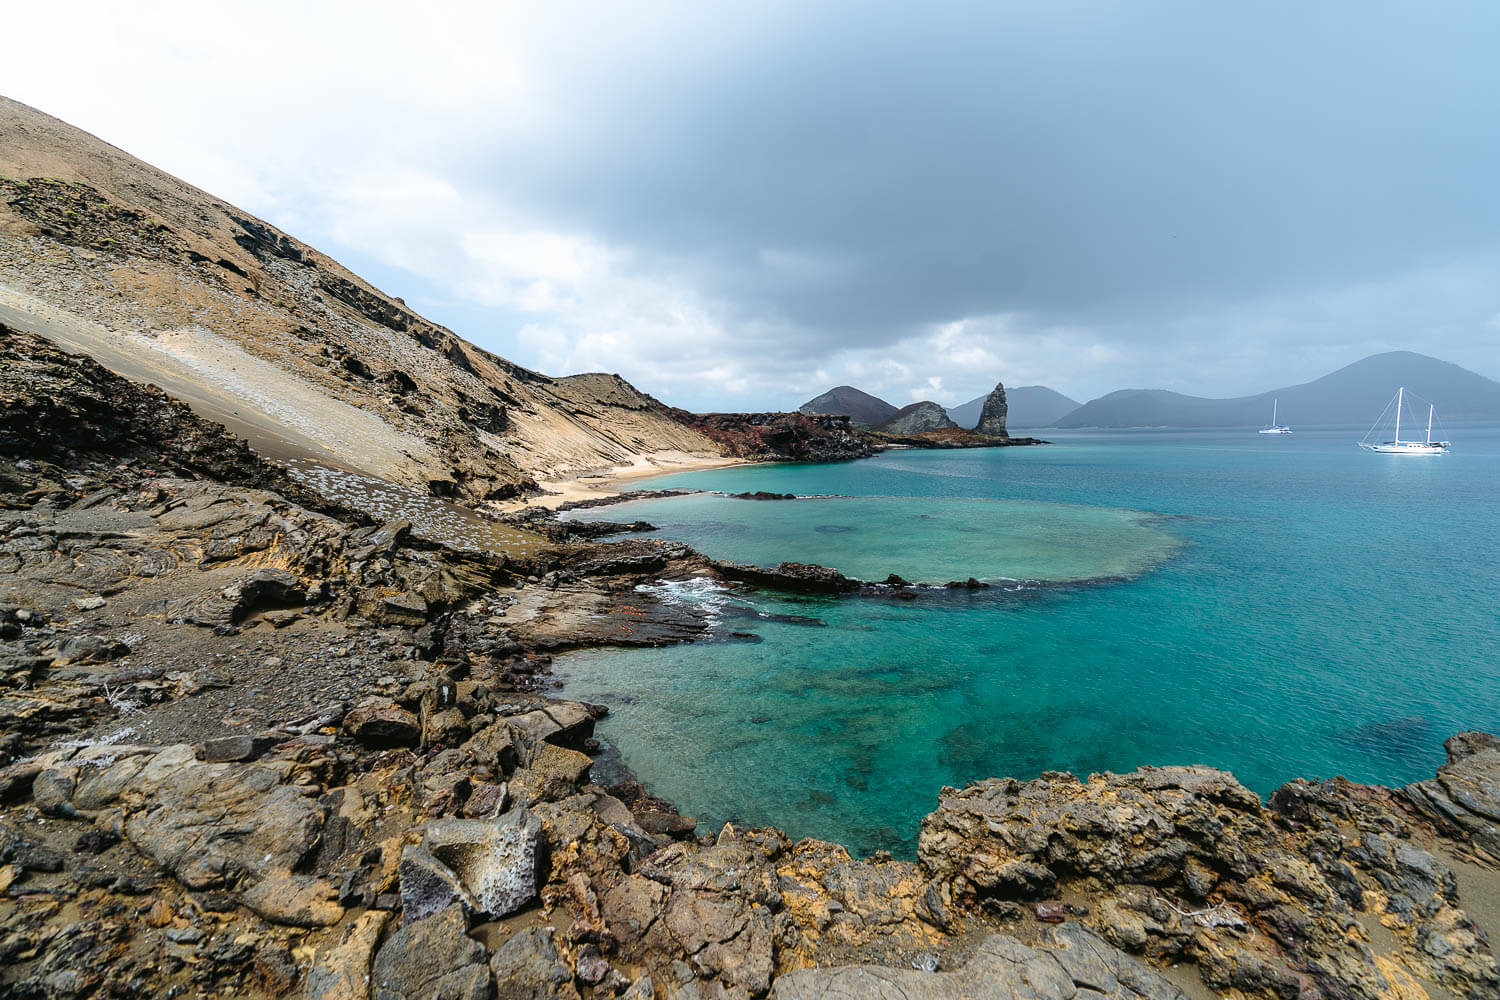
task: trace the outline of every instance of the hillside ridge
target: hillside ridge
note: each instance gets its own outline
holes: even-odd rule
[[[433,323],[315,249],[256,217],[40,111],[0,96],[0,319],[160,386],[265,447],[471,501],[506,498],[534,490],[538,481],[635,462],[654,453],[720,455],[715,443],[670,417],[661,404],[616,376],[595,373],[554,378],[504,359]]]
[[[898,408],[885,400],[849,385],[841,385],[833,388],[801,405],[797,412],[812,415],[820,414],[843,415],[848,416],[854,425],[868,428],[884,422],[895,415]]]
[[[1270,421],[1273,401],[1277,401],[1280,422],[1294,426],[1355,425],[1372,421],[1401,384],[1410,392],[1433,402],[1440,418],[1448,420],[1500,420],[1500,383],[1451,363],[1410,351],[1394,351],[1368,356],[1311,381],[1242,397],[1215,399],[1156,389],[1121,389],[1094,399],[1058,420],[1058,427],[1223,427],[1264,425]]]

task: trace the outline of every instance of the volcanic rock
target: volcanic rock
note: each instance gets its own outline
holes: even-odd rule
[[[996,437],[1008,437],[1006,422],[1008,408],[1005,389],[1003,383],[998,383],[994,389],[984,401],[979,420],[975,428],[977,433]]]
[[[283,875],[260,881],[244,893],[243,900],[245,905],[270,922],[306,928],[324,926],[336,923],[342,918],[345,909],[337,903],[337,893],[333,886],[324,879],[307,875]]]
[[[862,965],[796,970],[777,979],[771,994],[772,1000],[908,1000],[916,996],[936,1000],[986,1000],[1012,997],[1033,1000],[1069,1000],[1086,995],[1104,1000],[1186,1000],[1182,991],[1157,973],[1139,964],[1090,932],[1073,924],[1045,931],[1041,947],[1027,947],[1007,935],[995,935],[983,940],[964,966],[945,973]]]
[[[946,411],[937,403],[925,400],[906,405],[893,416],[872,428],[878,432],[901,435],[910,434],[919,434],[931,431],[950,429],[957,429],[957,425],[948,417]]]
[[[476,909],[473,899],[452,870],[433,856],[423,845],[408,844],[403,849],[399,867],[400,890],[403,918],[405,922],[424,919],[457,904],[469,913]]]
[[[1467,732],[1456,735],[1444,743],[1449,760],[1438,769],[1436,778],[1414,783],[1403,789],[1404,794],[1417,808],[1439,824],[1469,838],[1494,856],[1500,857],[1500,739],[1487,733]]]
[[[483,945],[467,936],[467,922],[460,908],[450,907],[442,912],[408,924],[397,930],[378,952],[371,968],[372,1000],[487,1000],[491,995],[490,973],[486,963],[487,954]]]
[[[715,561],[710,564],[723,577],[767,588],[797,593],[839,594],[856,592],[860,587],[860,581],[847,577],[835,570],[813,564],[793,562],[784,562],[771,569],[750,564]]]
[[[897,413],[898,408],[881,399],[850,386],[838,386],[799,406],[799,412],[807,414],[838,414],[848,416],[853,424],[862,427],[872,427],[883,422]]]
[[[494,976],[499,996],[511,1000],[576,1000],[578,993],[572,984],[573,974],[564,963],[547,929],[535,927],[517,931],[496,949],[490,960],[490,970]]]
[[[366,747],[386,748],[416,745],[420,740],[422,729],[420,722],[414,714],[389,701],[374,697],[361,702],[344,717],[342,728]]]
[[[370,993],[370,977],[372,960],[381,934],[390,918],[390,914],[380,911],[369,911],[358,918],[341,941],[318,955],[307,975],[305,987],[308,1000],[367,1000]]]
[[[492,918],[500,918],[515,912],[537,897],[542,823],[522,806],[491,820],[467,819],[443,819],[428,824],[423,845],[429,853],[454,871],[480,911]]]
[[[700,414],[674,409],[669,411],[674,417],[716,442],[728,456],[760,461],[779,460],[825,462],[869,457],[881,450],[878,441],[843,415],[792,413],[716,413]]]

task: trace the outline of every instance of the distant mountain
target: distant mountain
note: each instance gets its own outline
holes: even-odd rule
[[[1292,426],[1372,423],[1400,385],[1436,406],[1441,420],[1500,420],[1500,383],[1447,362],[1411,352],[1399,351],[1370,356],[1309,383],[1272,390],[1253,396],[1212,400],[1163,390],[1120,390],[1091,401],[1057,420],[1056,426],[1064,428],[1095,427],[1243,427],[1265,425],[1271,421],[1273,400],[1278,401],[1278,422]]]
[[[850,417],[856,426],[872,427],[889,419],[898,412],[898,408],[881,399],[850,386],[845,385],[833,388],[799,407],[799,412],[810,414],[842,414]]]
[[[1081,404],[1045,386],[1006,388],[1009,410],[1007,421],[1008,427],[1034,428],[1055,426],[1058,419],[1078,408]],[[960,427],[970,429],[976,427],[987,394],[946,410],[949,418]]]
[[[918,434],[930,431],[952,429],[957,426],[947,417],[943,408],[937,403],[925,400],[912,403],[899,410],[887,420],[876,426],[875,430],[895,434]]]

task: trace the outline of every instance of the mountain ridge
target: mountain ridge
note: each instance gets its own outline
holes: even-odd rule
[[[839,385],[800,405],[798,412],[811,415],[817,414],[848,415],[855,426],[872,427],[891,419],[897,412],[899,408],[880,398],[849,385]]]
[[[1122,389],[1091,400],[1058,420],[1059,428],[1200,427],[1263,426],[1271,420],[1273,401],[1278,401],[1278,421],[1292,426],[1345,425],[1373,421],[1400,385],[1435,404],[1439,417],[1446,420],[1500,419],[1500,383],[1451,363],[1410,351],[1394,351],[1368,356],[1311,381],[1242,397],[1215,399],[1162,390]]]
[[[1009,427],[1036,428],[1053,426],[1055,420],[1078,408],[1082,404],[1047,386],[1033,385],[1006,389],[1009,409],[1007,421]],[[948,409],[949,418],[962,427],[976,427],[988,393]]]

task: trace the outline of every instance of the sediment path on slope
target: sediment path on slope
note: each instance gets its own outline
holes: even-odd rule
[[[377,416],[332,398],[304,379],[250,354],[228,340],[204,329],[180,329],[149,336],[134,331],[114,331],[0,284],[0,321],[52,340],[69,350],[85,353],[120,375],[156,385],[190,405],[195,411],[246,439],[259,454],[278,459],[310,459],[323,464],[389,478],[397,476],[413,462],[437,464],[422,441],[392,428]]]

